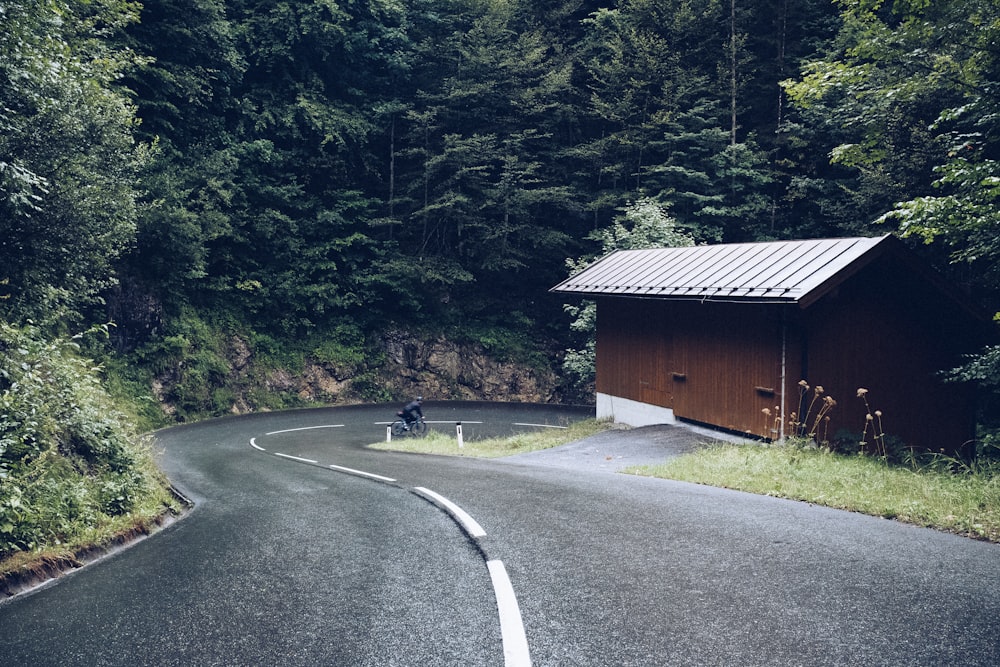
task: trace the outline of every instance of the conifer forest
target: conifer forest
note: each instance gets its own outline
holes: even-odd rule
[[[212,341],[238,333],[255,357],[280,365],[297,352],[355,368],[370,367],[373,341],[392,329],[478,341],[487,349],[559,366],[562,351],[584,345],[560,299],[547,293],[577,263],[605,252],[608,230],[652,215],[695,244],[897,234],[991,314],[1000,310],[1000,8],[998,0],[146,0],[5,0],[0,10],[0,318],[6,327],[0,350],[13,351],[15,339],[72,339],[103,364],[103,380],[118,394],[148,393],[149,378],[173,373],[172,401],[192,414],[222,414],[229,408],[221,359]],[[952,373],[994,392],[1000,383],[1000,348],[989,348]],[[359,398],[389,398],[372,387]]]

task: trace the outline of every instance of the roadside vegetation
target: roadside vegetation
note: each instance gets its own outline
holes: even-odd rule
[[[168,481],[158,469],[149,443],[132,428],[133,419],[102,389],[98,367],[79,354],[78,338],[46,341],[34,327],[15,328],[0,322],[0,578],[33,570],[75,564],[81,551],[99,549],[136,534],[149,532],[163,518],[182,511],[182,502],[171,493]],[[97,328],[90,335],[107,333]]]
[[[551,448],[587,437],[605,430],[610,426],[609,422],[590,419],[568,423],[565,428],[545,428],[534,431],[519,433],[504,437],[481,439],[463,439],[462,448],[458,444],[456,431],[445,432],[439,429],[431,428],[426,436],[421,438],[409,437],[394,438],[391,442],[380,442],[369,445],[369,448],[382,450],[429,454],[486,458],[496,458]]]
[[[782,444],[759,444],[707,443],[703,448],[656,465],[626,468],[625,473],[677,480],[801,501],[880,517],[1000,543],[1000,460],[985,452],[972,464],[948,457],[932,457],[922,462],[912,460],[907,464],[895,464],[880,456],[838,453],[815,445],[810,438],[793,438]],[[443,455],[493,458],[551,448],[598,433],[611,427],[607,421],[583,420],[563,429],[549,429],[501,438],[466,441],[460,450],[455,435],[432,430],[426,438],[400,438],[370,445],[376,449]]]
[[[798,441],[783,445],[748,445],[714,444],[659,465],[634,467],[625,472],[696,483],[801,501],[876,516],[1000,543],[1000,464],[985,462],[970,464],[949,458],[934,458],[922,464],[900,465],[890,463],[880,457],[859,455],[847,456]]]

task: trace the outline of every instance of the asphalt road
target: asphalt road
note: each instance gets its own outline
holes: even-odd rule
[[[0,665],[505,665],[559,665],[1000,665],[1000,547],[946,534],[805,504],[674,482],[614,474],[617,465],[670,456],[704,437],[682,429],[663,427],[617,432],[548,452],[495,461],[370,451],[362,445],[384,438],[392,406],[274,413],[218,420],[159,432],[162,465],[176,485],[198,504],[190,515],[158,534],[42,589],[0,605]],[[426,417],[449,430],[461,419],[466,438],[563,423],[581,414],[548,407],[429,403]],[[458,505],[486,534],[477,538],[417,488],[430,490]],[[502,563],[512,590],[499,592],[489,563]],[[506,593],[511,593],[526,654],[516,644]]]

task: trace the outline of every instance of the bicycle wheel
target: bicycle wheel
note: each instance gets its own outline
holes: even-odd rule
[[[410,428],[413,436],[418,437],[423,437],[427,432],[428,427],[424,421],[421,419],[413,423]]]
[[[407,432],[404,427],[404,424],[402,420],[395,420],[391,425],[391,432],[393,436],[402,436]]]

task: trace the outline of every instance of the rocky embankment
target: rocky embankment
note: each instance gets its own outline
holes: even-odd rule
[[[244,340],[233,338],[226,353],[229,369],[225,384],[234,396],[231,412],[239,414],[262,410],[260,395],[295,397],[301,403],[339,404],[395,400],[421,395],[430,400],[479,400],[544,403],[563,401],[558,375],[552,367],[542,368],[492,357],[481,345],[456,343],[443,337],[427,339],[403,332],[396,331],[385,334],[381,340],[381,361],[376,367],[362,363],[338,364],[307,358],[302,369],[263,369]],[[158,379],[153,388],[165,411],[170,412],[170,378],[165,376]]]

